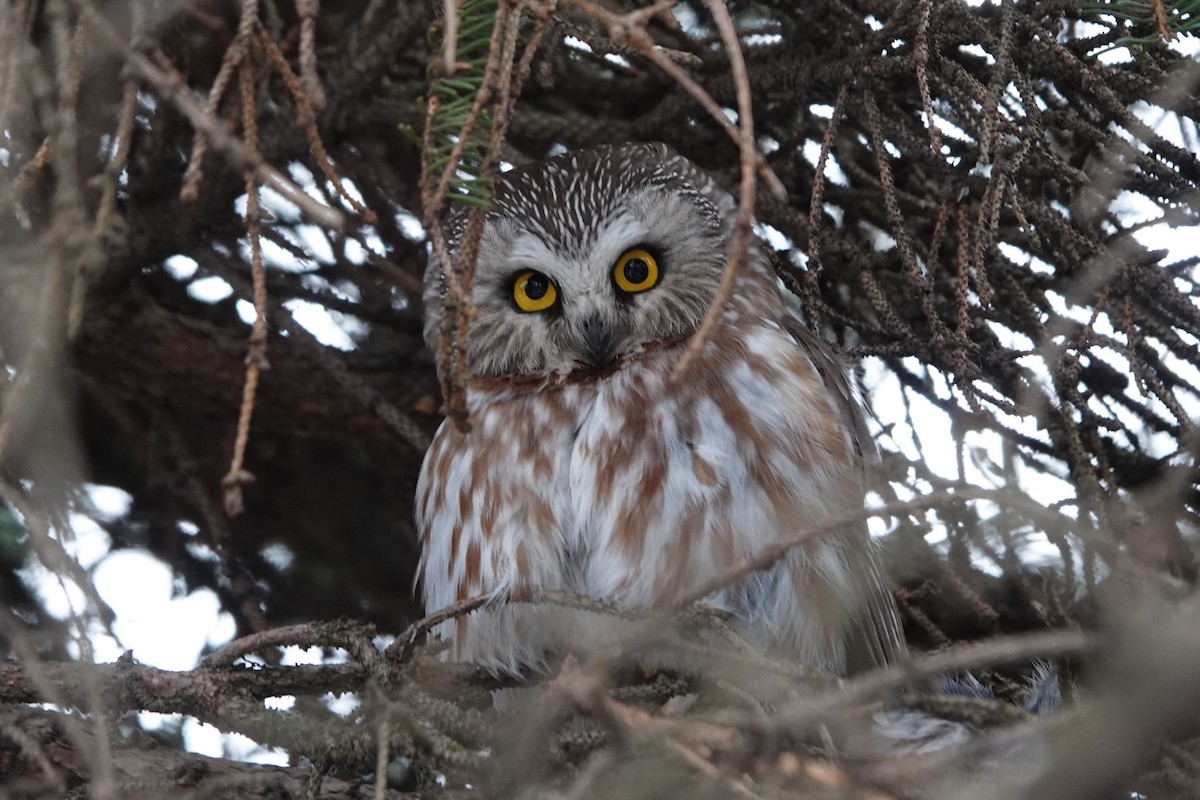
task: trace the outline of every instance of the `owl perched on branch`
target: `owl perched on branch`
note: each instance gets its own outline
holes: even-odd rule
[[[417,489],[417,522],[423,546],[420,575],[429,612],[484,593],[501,598],[534,590],[559,590],[651,609],[669,604],[766,546],[863,503],[862,460],[865,433],[856,401],[836,359],[786,308],[765,251],[754,241],[733,292],[702,350],[676,382],[670,376],[721,281],[736,213],[733,199],[700,169],[665,146],[638,144],[567,153],[499,175],[478,252],[468,350],[470,432],[444,422],[426,456]],[[864,527],[806,541],[775,566],[712,594],[705,602],[728,615],[732,626],[755,646],[837,672],[887,662],[903,647],[895,609]],[[554,651],[578,646],[588,613],[544,606],[498,603],[440,626],[455,658],[510,672],[541,665]],[[442,321],[445,281],[436,256],[425,275],[426,339],[433,347]],[[451,234],[450,253],[455,256],[461,231]]]

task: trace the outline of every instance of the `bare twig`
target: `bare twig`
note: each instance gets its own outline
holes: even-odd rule
[[[233,517],[245,510],[241,486],[254,481],[254,476],[243,467],[259,378],[262,370],[269,369],[266,353],[268,335],[267,328],[267,297],[265,269],[262,258],[261,233],[261,211],[257,173],[247,169],[245,176],[247,202],[246,215],[247,236],[249,241],[255,318],[248,344],[245,378],[232,459],[228,473],[222,481],[226,514]],[[239,69],[239,82],[243,115],[243,127],[247,149],[252,156],[257,156],[257,104],[254,97],[255,85],[250,66],[243,64]]]
[[[304,89],[304,93],[313,109],[320,110],[325,107],[327,100],[317,72],[316,42],[315,44],[317,18],[319,14],[319,0],[296,0],[297,13],[301,21],[300,43],[299,48],[300,74]]]
[[[687,371],[692,362],[702,350],[712,330],[723,311],[738,276],[748,256],[755,199],[757,147],[755,143],[751,90],[748,74],[738,35],[724,0],[706,0],[706,4],[713,15],[729,58],[738,100],[739,143],[741,178],[739,188],[739,207],[727,254],[727,263],[715,294],[693,336],[672,371],[671,380],[678,381]]]
[[[222,125],[197,104],[186,87],[186,81],[164,61],[158,66],[132,48],[95,9],[90,0],[73,0],[94,30],[114,49],[122,54],[133,71],[158,90],[161,95],[173,103],[197,129],[204,132],[212,144],[224,152],[236,166],[251,169],[257,179],[277,192],[315,222],[327,227],[339,229],[344,225],[344,216],[338,211],[318,203],[281,173],[250,152],[244,144],[226,132]]]
[[[677,5],[678,0],[664,0],[652,6],[622,15],[610,11],[588,0],[569,0],[567,1],[609,26],[609,37],[618,42],[628,42],[692,95],[740,148],[742,133],[725,115],[722,109],[705,89],[690,76],[672,59],[663,54],[645,28],[646,20]],[[756,154],[755,161],[758,177],[762,179],[775,197],[781,200],[787,199],[787,191],[761,154]]]
[[[340,647],[348,650],[358,663],[371,668],[376,659],[376,652],[371,640],[372,630],[367,626],[333,622],[303,624],[269,629],[237,639],[205,655],[201,662],[201,667],[210,668],[224,666],[251,653],[259,652],[264,649],[288,646],[311,647]]]
[[[336,172],[315,124],[316,120],[314,109],[321,107],[310,100],[312,93],[308,81],[301,85],[302,78],[298,80],[278,46],[264,30],[259,29],[257,39],[284,82],[297,107],[299,124],[309,141],[318,168],[340,197],[355,210],[365,224],[372,225],[377,221],[373,212],[364,206],[346,189],[344,179]],[[314,83],[315,91],[323,98],[319,83]],[[299,2],[315,4],[315,0],[298,0]],[[313,82],[317,78],[313,73]]]

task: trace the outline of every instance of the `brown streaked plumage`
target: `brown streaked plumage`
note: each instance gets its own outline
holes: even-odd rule
[[[563,590],[646,608],[672,603],[763,546],[863,503],[862,452],[871,447],[854,395],[833,353],[788,312],[762,247],[755,242],[735,291],[703,349],[677,385],[667,379],[710,302],[722,274],[734,216],[733,200],[694,165],[661,145],[627,145],[565,154],[500,176],[479,251],[474,298],[477,311],[469,339],[471,432],[444,423],[426,457],[418,489],[417,520],[423,543],[422,583],[428,611],[483,593],[500,596],[537,589]],[[839,671],[891,660],[903,646],[894,607],[866,530],[861,528],[812,539],[778,565],[708,597],[750,642],[809,664]],[[438,631],[452,640],[451,656],[508,672],[539,665],[558,649],[587,646],[583,612],[545,607],[505,606],[481,610]],[[433,260],[426,281],[427,337],[431,342],[440,323],[441,266]]]

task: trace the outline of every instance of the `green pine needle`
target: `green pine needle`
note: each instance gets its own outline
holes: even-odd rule
[[[440,104],[433,118],[430,151],[426,155],[426,180],[440,174],[450,162],[451,156],[478,93],[482,89],[493,28],[497,20],[498,0],[468,0],[458,7],[458,31],[455,50],[457,67],[454,76],[433,75],[429,92],[440,100]],[[484,108],[471,132],[450,185],[447,200],[475,207],[486,206],[490,195],[490,188],[480,172],[487,151],[491,125],[490,113]],[[431,30],[431,39],[441,32]]]

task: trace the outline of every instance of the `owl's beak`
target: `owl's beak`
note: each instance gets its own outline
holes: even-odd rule
[[[611,323],[597,314],[584,319],[582,324],[583,336],[583,344],[587,363],[591,366],[597,368],[606,366],[612,363],[616,357],[616,337]]]

